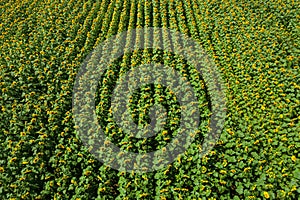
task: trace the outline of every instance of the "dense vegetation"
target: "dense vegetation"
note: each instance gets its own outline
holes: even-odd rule
[[[276,0],[265,1],[205,0],[97,0],[50,0],[46,1],[34,0],[1,0],[0,5],[0,131],[0,199],[217,199],[297,199],[300,195],[300,81],[299,57],[300,53],[300,6],[298,1]],[[201,139],[207,128],[208,118],[210,114],[209,103],[204,82],[185,61],[178,56],[167,52],[147,49],[126,54],[112,65],[99,84],[97,111],[100,123],[112,141],[125,149],[149,151],[161,148],[173,137],[173,132],[178,124],[178,106],[171,91],[158,85],[148,85],[142,88],[133,95],[131,107],[137,123],[144,123],[149,121],[144,111],[157,101],[169,108],[169,125],[151,141],[137,140],[124,135],[121,131],[113,132],[111,128],[113,124],[108,103],[112,87],[121,74],[141,64],[152,61],[172,66],[193,83],[199,99],[199,106],[202,110],[202,120],[197,138],[187,151],[169,166],[161,170],[143,174],[120,172],[104,165],[95,158],[82,143],[76,132],[72,118],[72,90],[77,72],[86,56],[99,44],[111,36],[126,30],[142,27],[163,27],[173,29],[192,37],[201,44],[214,61],[221,73],[226,84],[227,106],[227,115],[224,129],[219,140],[212,151],[203,157],[199,156]]]

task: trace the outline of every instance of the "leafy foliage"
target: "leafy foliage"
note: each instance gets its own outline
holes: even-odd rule
[[[299,5],[294,1],[275,0],[263,1],[208,0],[204,1],[192,0],[110,0],[76,0],[62,1],[16,0],[18,1],[0,1],[0,119],[0,199],[264,199],[298,199],[300,192],[300,153],[300,115],[299,24]],[[109,100],[113,86],[118,77],[140,64],[153,61],[174,67],[182,76],[186,76],[193,85],[199,100],[199,108],[203,110],[201,117],[202,121],[195,141],[184,154],[171,165],[160,171],[143,174],[119,172],[103,165],[91,155],[76,134],[72,117],[72,90],[77,71],[83,60],[95,46],[114,34],[129,29],[152,26],[170,28],[181,32],[193,38],[201,44],[213,59],[226,82],[226,92],[228,99],[226,124],[220,139],[212,151],[204,157],[199,156],[203,136],[207,130],[210,109],[204,81],[180,56],[157,50],[147,49],[126,54],[119,60],[112,64],[99,84],[97,107],[99,121],[107,130],[106,134],[120,147],[134,151],[147,151],[162,147],[172,138],[179,120],[179,107],[171,92],[158,85],[149,85],[143,87],[132,96],[132,113],[138,123],[147,123],[147,111],[153,102],[160,102],[168,108],[168,124],[157,136],[148,141],[130,138],[114,126],[109,109]]]

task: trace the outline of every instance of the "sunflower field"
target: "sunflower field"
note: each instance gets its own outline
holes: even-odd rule
[[[300,199],[300,8],[300,1],[294,0],[120,0],[0,0],[0,194],[0,200],[38,199],[75,200],[145,199],[166,200],[181,199],[185,200],[266,199]],[[157,84],[146,84],[134,92],[128,102],[133,121],[141,126],[150,123],[149,112],[154,105],[160,104],[166,112],[166,123],[156,135],[147,139],[131,137],[114,122],[110,99],[117,80],[130,70],[138,70],[139,65],[153,62],[172,67],[193,86],[197,100],[201,120],[193,142],[186,151],[165,167],[153,172],[141,173],[118,171],[100,162],[82,142],[73,119],[72,97],[75,80],[83,61],[97,46],[114,35],[125,31],[144,27],[160,27],[177,31],[195,40],[207,53],[214,62],[225,83],[226,105],[226,117],[220,137],[212,149],[205,156],[200,155],[203,139],[208,130],[211,113],[211,101],[207,89],[207,84],[201,75],[181,56],[164,50],[147,48],[127,53],[112,63],[101,78],[97,88],[95,109],[99,122],[109,140],[123,150],[135,152],[148,152],[164,148],[175,136],[180,123],[180,105],[176,96],[170,88]],[[127,37],[124,46],[134,43],[150,42],[137,36]],[[170,38],[174,43],[164,43],[165,48],[176,44],[176,38]],[[153,34],[157,39],[170,37],[166,35]],[[189,110],[191,114],[197,111]]]

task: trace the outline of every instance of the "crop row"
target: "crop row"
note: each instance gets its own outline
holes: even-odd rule
[[[5,1],[0,2],[1,17],[0,26],[0,133],[0,199],[297,199],[300,193],[299,184],[300,170],[299,157],[300,121],[299,48],[299,7],[295,1],[270,1],[263,3],[256,1],[243,2],[231,0],[222,1],[172,0],[116,0],[60,1],[18,0],[13,2]],[[99,82],[96,100],[96,109],[99,123],[109,138],[122,149],[137,152],[150,151],[163,148],[176,134],[176,129],[179,125],[179,106],[176,98],[168,88],[152,84],[141,87],[133,96],[129,105],[133,119],[138,125],[149,122],[148,112],[154,103],[162,103],[167,110],[167,125],[155,137],[148,139],[138,139],[124,133],[113,119],[113,113],[110,107],[110,99],[117,80],[131,69],[137,69],[142,64],[153,62],[172,67],[189,80],[199,101],[198,105],[202,119],[196,139],[182,156],[178,157],[173,163],[158,171],[142,174],[117,171],[102,164],[90,153],[79,137],[73,120],[72,105],[72,91],[77,73],[87,55],[102,42],[114,35],[123,31],[152,26],[173,29],[193,38],[202,46],[214,61],[226,84],[227,106],[227,116],[224,129],[219,140],[212,151],[201,158],[201,142],[207,130],[210,113],[209,100],[206,88],[207,84],[193,66],[179,55],[162,50],[149,48],[126,53],[110,65]],[[149,40],[142,39],[152,36],[138,32],[136,36],[128,34],[122,44],[125,49],[133,44],[151,47]],[[153,35],[153,42],[164,40],[163,49],[169,49],[180,43],[177,39],[158,32]]]

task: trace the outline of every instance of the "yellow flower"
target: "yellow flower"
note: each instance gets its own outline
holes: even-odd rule
[[[84,174],[85,176],[89,176],[91,173],[91,171],[86,171]]]
[[[33,163],[35,163],[40,159],[37,157],[35,157],[33,161]]]
[[[221,180],[220,180],[220,182],[223,186],[224,185],[228,182]]]
[[[0,172],[3,173],[4,172],[4,168],[2,167],[0,167]]]
[[[294,161],[296,161],[296,157],[294,155],[290,158]]]
[[[168,133],[168,131],[164,130],[162,133],[162,135],[167,135]]]
[[[280,118],[283,118],[283,116],[284,115],[280,114]]]
[[[9,161],[10,163],[15,161],[17,158],[15,157],[13,158]]]
[[[244,172],[246,172],[252,169],[249,167],[248,167],[244,169]]]
[[[269,192],[264,191],[266,192],[263,193],[265,198],[268,199],[270,197],[268,193]]]

